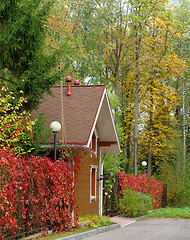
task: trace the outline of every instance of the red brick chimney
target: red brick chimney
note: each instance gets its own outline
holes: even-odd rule
[[[71,76],[67,76],[66,78],[67,86],[67,96],[71,96],[71,83],[72,79]]]

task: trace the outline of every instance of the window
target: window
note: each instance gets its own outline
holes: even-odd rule
[[[95,153],[96,151],[96,137],[94,133],[93,132],[92,141],[92,149]]]
[[[92,168],[91,176],[92,180],[92,185],[91,192],[91,196],[95,196],[96,195],[95,192],[95,187],[96,173],[96,169],[94,168]]]
[[[98,144],[97,146],[98,142],[98,135],[96,129],[95,129],[93,134],[92,137],[91,143],[91,147],[95,155],[96,156],[97,156],[97,152]]]
[[[98,166],[91,166],[90,171],[90,203],[92,200],[96,200],[96,193],[97,177],[97,170]]]

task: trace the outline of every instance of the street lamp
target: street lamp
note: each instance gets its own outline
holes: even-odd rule
[[[53,121],[50,125],[50,129],[51,127],[53,134],[54,132],[54,159],[56,162],[56,133],[58,133],[61,129],[61,124],[59,122],[55,121]]]
[[[143,160],[142,165],[144,168],[144,175],[145,173],[145,167],[147,166],[147,162],[145,160],[144,162]]]

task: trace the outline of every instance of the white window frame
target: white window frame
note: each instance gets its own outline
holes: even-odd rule
[[[94,130],[96,140],[95,147],[95,155],[97,158],[98,145],[98,140],[97,142],[98,136],[98,134],[96,128]]]
[[[98,137],[99,139],[98,134],[96,128],[94,129],[95,141],[95,149],[94,153],[97,158],[98,144]],[[92,150],[92,140],[91,138],[90,147]],[[91,158],[93,156],[91,153]],[[93,137],[93,134],[92,135]]]
[[[91,165],[90,168],[90,202],[91,204],[92,200],[95,200],[96,202],[97,195],[96,197],[97,187],[97,172],[98,166],[96,165]],[[95,187],[94,185],[95,189],[95,196],[92,196],[92,169],[95,169]]]

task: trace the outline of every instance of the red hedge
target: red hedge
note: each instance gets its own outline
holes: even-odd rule
[[[121,189],[121,190],[125,190],[128,188],[132,189],[134,191],[144,193],[152,197],[152,201],[153,209],[157,209],[162,207],[162,200],[163,188],[163,184],[150,177],[149,175],[140,175],[137,177],[132,176],[125,173],[119,173],[119,185]]]
[[[28,229],[35,226],[49,225],[60,228],[71,227],[73,222],[72,217],[72,209],[77,209],[76,199],[74,192],[74,182],[77,178],[77,174],[72,174],[78,172],[81,159],[78,155],[71,158],[76,162],[72,167],[66,161],[62,160],[54,162],[48,158],[44,158],[32,156],[26,160],[25,157],[16,157],[15,154],[10,151],[6,151],[0,150],[0,220],[0,239],[6,236],[10,236],[18,233],[21,228]]]

